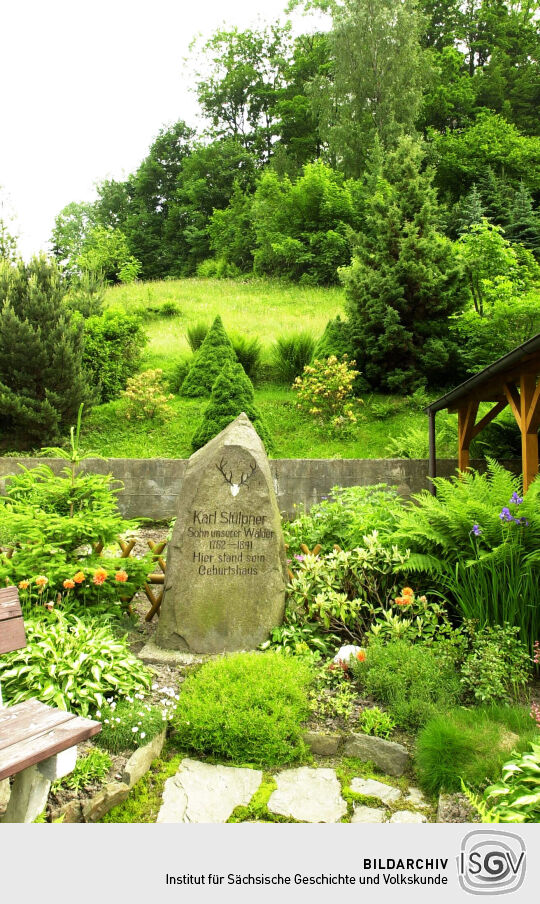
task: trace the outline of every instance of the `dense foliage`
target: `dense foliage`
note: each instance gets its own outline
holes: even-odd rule
[[[248,416],[266,447],[267,451],[271,451],[272,443],[267,427],[254,401],[254,392],[252,383],[239,362],[227,361],[212,388],[210,399],[204,411],[202,420],[192,438],[192,446],[194,450],[201,448],[243,412]]]
[[[226,363],[234,361],[236,357],[230,340],[226,333],[220,316],[217,316],[204,338],[191,363],[187,374],[181,388],[181,394],[188,397],[198,397],[210,395],[213,385]]]
[[[84,368],[92,384],[96,389],[102,403],[119,397],[121,391],[125,389],[128,378],[136,372],[140,363],[143,349],[147,341],[140,318],[114,309],[99,316],[91,316],[85,321],[83,362]]]

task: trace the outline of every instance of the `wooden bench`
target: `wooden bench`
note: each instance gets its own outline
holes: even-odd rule
[[[49,706],[34,699],[9,707],[3,707],[0,688],[0,788],[6,789],[5,780],[14,776],[6,812],[0,820],[5,823],[32,822],[45,808],[51,782],[71,772],[75,766],[77,753],[77,744],[97,734],[101,729],[101,724]],[[0,654],[23,648],[26,644],[24,625],[17,589],[13,587],[0,589]]]

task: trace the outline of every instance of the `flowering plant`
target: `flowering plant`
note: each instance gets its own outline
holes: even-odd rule
[[[341,361],[334,355],[325,360],[316,360],[310,365],[305,366],[301,377],[296,378],[292,387],[297,394],[297,407],[312,415],[338,432],[356,424],[355,404],[361,401],[354,398],[353,384],[360,371],[354,369],[355,361],[349,361],[345,354]]]

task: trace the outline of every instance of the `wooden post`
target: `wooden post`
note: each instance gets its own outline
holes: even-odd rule
[[[520,378],[520,424],[522,439],[522,454],[523,488],[525,493],[538,473],[539,459],[538,427],[540,420],[540,383],[536,386],[536,378],[534,374],[522,374]]]
[[[436,442],[435,419],[435,412],[431,410],[428,412],[429,422],[429,468],[428,473],[430,478],[436,477]],[[431,481],[429,489],[432,495],[436,496],[436,485]]]
[[[468,469],[470,460],[469,451],[470,444],[473,434],[478,407],[478,402],[473,400],[465,403],[458,410],[458,467],[459,471],[464,471]]]

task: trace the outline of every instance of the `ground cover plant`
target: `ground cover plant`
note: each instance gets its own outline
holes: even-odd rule
[[[303,758],[306,751],[302,739],[302,725],[308,714],[307,690],[311,679],[310,666],[302,659],[269,652],[232,654],[216,661],[208,662],[184,681],[173,722],[173,742],[182,748],[201,755],[207,754],[235,761],[266,765],[288,764]]]

